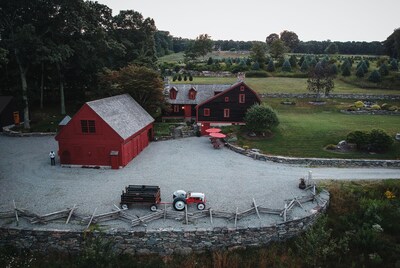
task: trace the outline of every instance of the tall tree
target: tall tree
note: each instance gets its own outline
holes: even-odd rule
[[[398,59],[400,58],[400,28],[398,28],[394,30],[394,31],[384,42],[383,40],[383,44],[386,50],[386,52],[390,57]]]
[[[250,56],[251,58],[254,62],[258,62],[259,66],[259,68],[264,68],[266,60],[267,59],[266,56],[267,49],[265,43],[259,42],[254,42],[252,47],[251,50]]]
[[[28,80],[27,79],[28,72],[31,66],[38,62],[38,56],[36,52],[43,46],[40,36],[44,33],[39,31],[44,29],[41,24],[41,18],[47,9],[48,8],[45,1],[26,1],[20,0],[10,1],[2,0],[0,6],[0,32],[2,36],[0,40],[10,52],[13,56],[17,65],[20,78],[22,93],[22,97],[24,108],[24,129],[30,129]]]
[[[320,96],[322,92],[326,95],[327,95],[332,91],[334,87],[333,76],[331,72],[330,71],[328,66],[323,66],[322,62],[318,62],[314,68],[310,71],[308,80],[307,81],[307,87],[309,91],[314,92],[317,94],[317,100],[320,100]]]
[[[269,51],[272,57],[276,59],[283,57],[283,56],[286,51],[285,45],[284,44],[282,40],[278,39],[278,40],[273,41],[271,45],[270,46]]]
[[[125,93],[129,93],[142,107],[154,117],[157,117],[160,113],[162,107],[163,109],[166,104],[163,92],[163,82],[158,72],[143,66],[127,65],[129,66],[124,67],[117,71],[107,70],[99,76],[100,82],[100,87],[102,90],[103,97],[107,95],[111,96]]]
[[[275,33],[273,33],[269,35],[266,38],[266,43],[270,46],[273,42],[274,41],[279,39],[279,35]]]
[[[298,45],[300,41],[297,34],[291,31],[284,30],[286,31],[281,32],[280,36],[280,40],[281,40],[284,42],[285,46],[289,48],[292,53],[294,50]]]
[[[337,54],[339,50],[338,51],[338,47],[336,43],[334,42],[330,43],[327,47],[326,46],[325,53],[330,54]]]
[[[153,19],[148,18],[144,19],[140,13],[133,10],[120,11],[120,13],[113,17],[114,32],[117,40],[124,45],[126,53],[123,57],[119,59],[119,67],[125,66],[127,61],[138,65],[142,65],[155,68],[157,60],[154,35],[156,31],[156,27]]]

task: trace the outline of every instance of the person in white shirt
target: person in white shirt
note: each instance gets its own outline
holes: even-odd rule
[[[54,151],[51,151],[49,154],[50,159],[51,161],[51,165],[54,166],[55,164],[55,155]]]

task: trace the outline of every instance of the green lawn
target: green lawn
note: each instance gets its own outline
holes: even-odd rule
[[[338,110],[352,104],[349,102],[344,102],[341,100],[329,100],[327,106],[314,106],[308,103],[309,100],[297,100],[296,106],[289,106],[278,104],[282,99],[270,99],[265,102],[270,105],[278,112],[278,116],[280,120],[280,124],[274,132],[274,137],[262,140],[253,140],[248,138],[245,134],[245,130],[242,129],[242,135],[239,135],[239,144],[260,149],[267,154],[300,157],[348,158],[400,159],[400,142],[395,142],[391,150],[385,154],[344,153],[337,153],[324,150],[324,147],[329,144],[336,144],[341,140],[345,139],[347,133],[356,130],[364,130],[368,131],[375,128],[383,129],[393,137],[396,133],[400,131],[400,116],[366,115],[348,115],[340,113]]]
[[[252,89],[259,93],[310,93],[307,89],[307,78],[298,78],[276,77],[270,77],[266,78],[246,78],[245,81]],[[335,79],[335,86],[332,93],[347,93],[378,94],[400,94],[400,87],[398,90],[380,89],[365,89],[342,81],[338,79]],[[195,84],[233,84],[238,80],[234,77],[194,77],[193,81],[176,81],[171,83],[179,83],[184,84],[188,83]]]

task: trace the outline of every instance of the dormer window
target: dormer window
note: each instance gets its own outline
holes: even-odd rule
[[[171,88],[169,93],[171,93],[169,95],[170,99],[176,99],[177,95],[177,90],[175,88]]]
[[[195,100],[196,96],[196,92],[197,93],[195,89],[191,88],[189,91],[189,96],[187,97],[191,100]]]

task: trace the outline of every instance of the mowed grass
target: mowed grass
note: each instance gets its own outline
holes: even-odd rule
[[[276,77],[270,77],[266,78],[246,78],[245,83],[254,90],[259,93],[310,93],[307,89],[307,78],[298,78]],[[378,95],[383,94],[400,94],[400,90],[376,89],[367,89],[346,83],[338,79],[334,79],[335,87],[331,93],[343,93],[374,94]],[[193,81],[175,81],[171,83],[192,84],[232,84],[237,82],[236,77],[194,77]]]
[[[265,102],[271,106],[278,112],[278,116],[280,120],[280,124],[274,131],[274,136],[268,139],[254,140],[247,137],[244,129],[239,137],[239,144],[260,149],[267,154],[300,157],[348,158],[389,159],[400,159],[400,142],[395,141],[391,150],[384,154],[350,153],[339,153],[325,150],[324,147],[329,144],[337,144],[340,140],[344,140],[349,132],[356,130],[360,130],[369,131],[373,129],[383,129],[393,137],[396,133],[400,131],[400,116],[366,115],[347,115],[339,112],[338,109],[348,106],[351,103],[344,103],[340,100],[330,100],[326,106],[320,106],[316,107],[308,103],[308,100],[299,100],[295,106],[289,106],[278,104],[282,100],[272,99]]]

